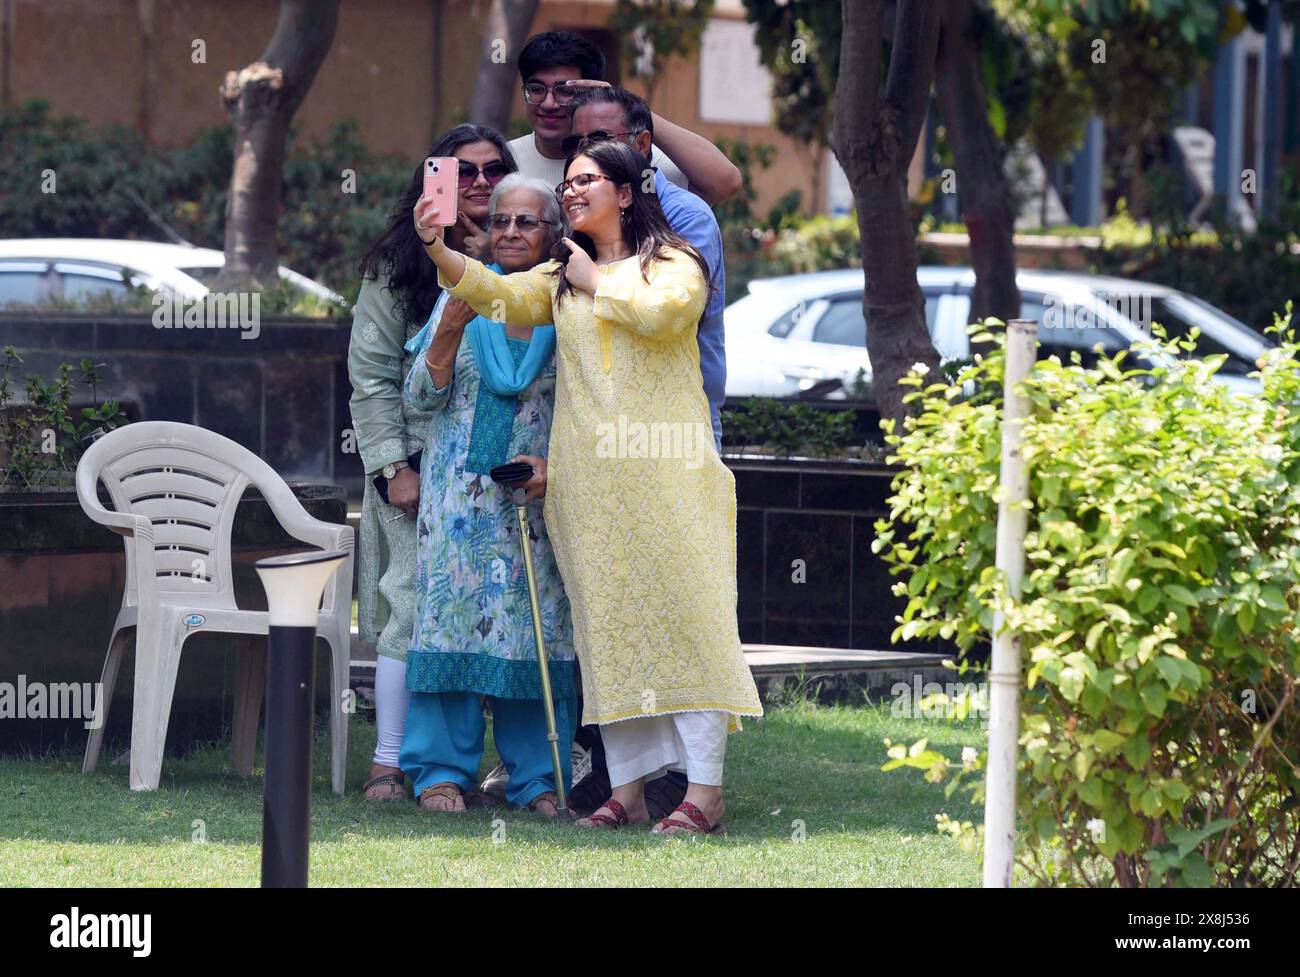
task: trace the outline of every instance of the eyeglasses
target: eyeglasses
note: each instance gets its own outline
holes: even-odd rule
[[[600,173],[582,173],[557,185],[555,189],[556,197],[562,200],[565,193],[570,187],[576,190],[586,190],[592,182],[613,179]]]
[[[511,172],[509,167],[504,161],[493,161],[486,164],[481,168],[473,163],[465,161],[458,161],[458,172],[459,188],[464,189],[473,185],[481,174],[490,185],[494,186]]]
[[[495,230],[507,230],[513,223],[521,233],[529,233],[537,230],[544,225],[551,225],[555,222],[544,220],[529,214],[512,215],[504,214],[492,214],[489,218],[490,227]]]
[[[622,136],[634,136],[645,130],[639,129],[630,131],[612,132],[601,129],[597,129],[585,134],[574,134],[564,138],[561,144],[562,150],[566,156],[573,156],[580,147],[587,143],[613,139]]]
[[[577,89],[570,86],[569,81],[562,81],[550,86],[540,82],[529,82],[523,86],[523,92],[526,103],[536,105],[543,103],[546,99],[548,91],[552,94],[556,103],[564,105],[571,102],[577,94]]]

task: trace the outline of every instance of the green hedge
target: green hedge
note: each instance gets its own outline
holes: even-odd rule
[[[1021,868],[1042,885],[1294,886],[1299,876],[1300,729],[1295,704],[1300,684],[1300,341],[1279,326],[1281,346],[1261,361],[1263,395],[1244,399],[1213,380],[1224,356],[1176,360],[1169,368],[1133,369],[1122,352],[1091,367],[1040,359],[1022,385],[1031,407],[1021,433],[1030,482],[1023,593],[1013,600],[995,563],[1004,357],[1001,329],[974,338],[993,346],[952,380],[912,375],[914,416],[889,440],[905,471],[895,481],[891,518],[877,523],[876,548],[903,578],[894,591],[909,600],[894,638],[952,638],[963,648],[991,639],[996,608],[1020,636],[1023,651],[1018,800]],[[920,743],[890,745],[890,767],[920,767],[934,780],[982,798],[984,757],[973,749],[958,761]],[[940,818],[940,829],[978,846],[980,828]],[[1175,357],[1193,349],[1184,341],[1164,344]]]
[[[53,115],[47,102],[35,100],[0,111],[0,181],[10,192],[0,196],[0,226],[9,237],[76,237],[168,240],[160,221],[197,246],[222,249],[226,199],[232,164],[232,132],[228,125],[202,130],[184,147],[167,151],[152,150],[131,130],[112,126],[94,130],[78,117]],[[362,142],[355,122],[340,122],[321,140],[298,146],[292,132],[285,166],[282,211],[278,226],[281,263],[354,299],[359,288],[356,261],[384,226],[388,211],[410,178],[413,162],[373,154]],[[41,192],[49,171],[54,171],[54,193]],[[345,170],[355,174],[355,192],[345,191]]]

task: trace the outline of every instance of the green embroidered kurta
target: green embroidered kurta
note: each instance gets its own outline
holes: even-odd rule
[[[425,324],[400,321],[393,313],[394,300],[384,277],[364,281],[355,307],[349,354],[349,372],[353,390],[350,406],[357,447],[366,473],[357,553],[358,629],[361,639],[375,643],[379,654],[405,661],[412,633],[416,595],[416,524],[398,509],[383,503],[370,480],[387,464],[405,460],[423,447],[430,414],[403,402],[402,385],[416,355],[405,350],[404,345]]]

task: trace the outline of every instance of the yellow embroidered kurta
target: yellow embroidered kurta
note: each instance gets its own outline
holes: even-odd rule
[[[700,710],[729,712],[729,731],[740,729],[739,716],[763,714],[756,688],[742,652],[737,628],[735,479],[717,455],[700,371],[696,327],[705,303],[707,283],[693,259],[675,249],[651,266],[648,284],[636,256],[613,263],[602,273],[595,297],[573,291],[557,304],[553,260],[526,272],[497,276],[469,257],[460,283],[449,290],[484,315],[518,325],[554,323],[557,331],[557,377],[544,516],[570,604],[584,693],[584,723],[609,723],[628,718]]]

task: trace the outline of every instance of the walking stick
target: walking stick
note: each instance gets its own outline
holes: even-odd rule
[[[559,750],[558,735],[544,640],[541,612],[531,547],[524,489],[516,487],[510,492],[517,518],[526,574],[538,662],[540,686],[555,779],[558,805],[557,816],[564,819],[572,816],[568,809],[565,785]],[[494,467],[490,474],[494,481],[507,486],[526,481],[534,474],[531,465],[521,462]]]

